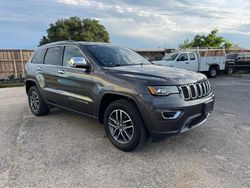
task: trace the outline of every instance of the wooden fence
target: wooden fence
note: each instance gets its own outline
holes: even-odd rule
[[[24,77],[25,75],[25,65],[31,55],[33,51],[34,50],[20,49],[9,49],[11,50],[5,49],[0,49],[0,77],[6,77],[13,76],[16,78]]]

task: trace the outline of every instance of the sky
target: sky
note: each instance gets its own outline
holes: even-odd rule
[[[0,49],[15,48],[32,49],[36,47],[43,35],[45,35],[50,23],[54,23],[57,19],[66,18],[73,16],[77,16],[83,19],[86,18],[97,19],[105,26],[110,35],[111,42],[120,45],[132,48],[156,48],[160,47],[175,48],[187,38],[191,39],[196,34],[206,34],[216,28],[220,30],[219,35],[224,37],[234,43],[246,48],[250,48],[250,0],[244,0],[152,0],[150,1],[144,0],[56,0],[0,0]]]

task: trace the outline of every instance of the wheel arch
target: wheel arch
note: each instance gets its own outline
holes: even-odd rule
[[[135,106],[140,114],[141,115],[141,113],[139,108],[138,107],[137,103],[135,98],[129,95],[121,93],[111,92],[106,92],[108,93],[104,93],[102,96],[97,109],[97,116],[100,123],[103,124],[104,116],[105,111],[109,104],[117,100],[124,99],[131,101]],[[142,120],[143,120],[143,117],[141,116]]]
[[[30,79],[26,80],[25,84],[26,94],[28,94],[29,90],[32,86],[37,86],[37,85],[36,81],[32,80],[33,79]]]
[[[220,71],[220,68],[218,64],[211,64],[209,67],[209,71],[212,67],[216,67],[217,71]]]

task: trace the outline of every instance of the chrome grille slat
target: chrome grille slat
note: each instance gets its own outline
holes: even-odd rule
[[[208,81],[204,81],[202,82],[195,83],[193,84],[183,85],[179,87],[181,94],[184,98],[184,100],[193,100],[204,97],[211,93],[212,90],[211,87],[210,83]]]
[[[192,96],[190,87],[186,86],[188,91],[189,96],[188,99],[191,99]]]
[[[203,96],[205,96],[207,92],[204,81],[202,84],[202,86],[204,90],[202,91],[204,91]]]
[[[198,97],[202,97],[203,95],[203,93],[201,83],[197,83],[198,87],[199,87],[200,93],[198,96]]]
[[[207,82],[205,82],[206,90],[207,88],[207,94],[209,92],[209,88]]]

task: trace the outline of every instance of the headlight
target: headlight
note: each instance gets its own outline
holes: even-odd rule
[[[178,88],[175,86],[148,86],[148,88],[149,92],[153,95],[164,95],[164,96],[172,94],[178,94],[179,92]]]

